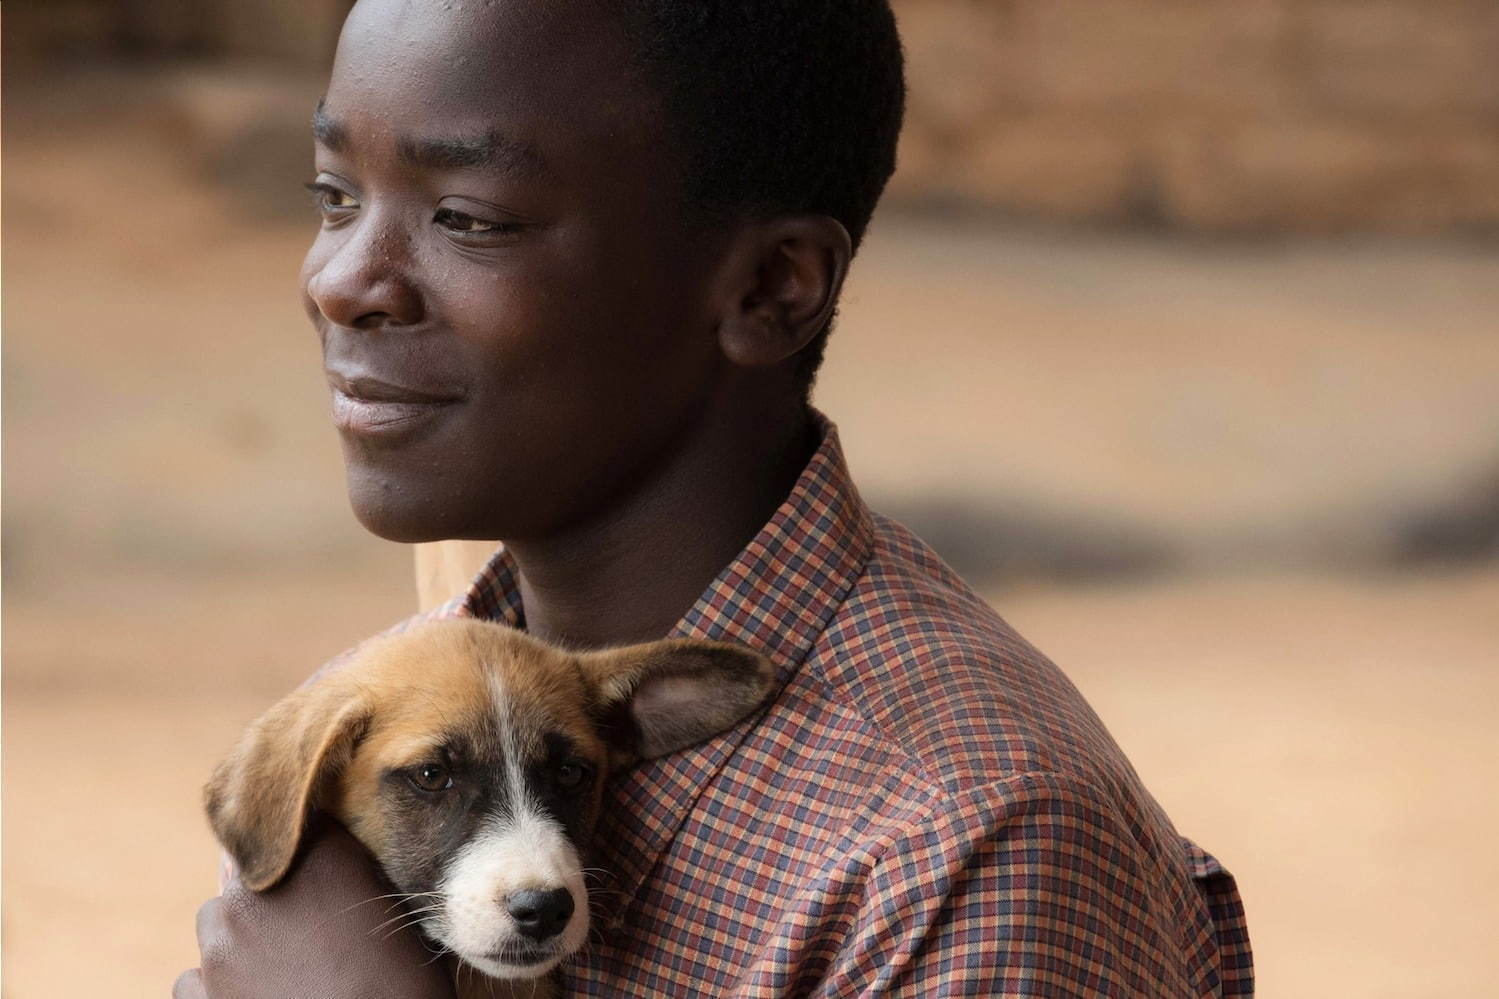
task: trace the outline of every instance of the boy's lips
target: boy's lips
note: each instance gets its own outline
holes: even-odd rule
[[[413,429],[442,410],[461,401],[461,395],[451,390],[419,388],[397,385],[364,375],[351,375],[329,370],[327,374],[332,393],[332,414],[335,425],[341,432],[362,436],[394,435]]]

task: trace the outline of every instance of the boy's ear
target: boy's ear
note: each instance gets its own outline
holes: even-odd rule
[[[324,681],[300,689],[276,704],[248,729],[231,755],[219,765],[205,789],[205,801],[211,827],[240,870],[241,881],[251,890],[264,891],[278,882],[289,870],[319,787],[347,765],[370,718],[369,708],[359,699],[351,699],[348,685]]]
[[[726,258],[718,332],[720,349],[731,362],[744,367],[765,367],[781,363],[805,348],[831,321],[852,254],[851,239],[841,223],[827,215],[777,217],[746,222],[739,228]]]
[[[663,755],[704,740],[734,725],[763,702],[771,687],[774,669],[765,657],[739,646],[702,640],[674,639],[580,655],[581,668],[594,693],[595,708],[611,750],[613,765],[620,766]]]

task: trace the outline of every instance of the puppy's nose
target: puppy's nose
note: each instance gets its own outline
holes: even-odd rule
[[[538,942],[556,935],[565,928],[574,911],[574,901],[569,890],[562,888],[549,890],[523,890],[505,898],[505,906],[521,934]]]

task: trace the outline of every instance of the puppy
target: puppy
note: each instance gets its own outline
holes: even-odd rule
[[[553,995],[549,972],[586,942],[590,920],[583,862],[610,771],[688,746],[735,724],[761,703],[771,687],[771,666],[763,657],[742,648],[708,641],[671,640],[590,653],[562,652],[511,628],[466,619],[429,624],[370,642],[346,665],[329,671],[285,698],[252,725],[205,789],[210,824],[251,890],[269,890],[288,872],[310,809],[319,808],[336,817],[371,850],[430,940],[482,975],[454,966],[459,996]]]

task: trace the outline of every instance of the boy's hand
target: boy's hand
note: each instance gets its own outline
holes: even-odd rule
[[[183,973],[173,987],[173,999],[283,999],[292,996],[362,999],[377,996],[393,999],[428,999],[454,996],[446,961],[435,956],[414,929],[391,930],[408,922],[368,852],[342,827],[327,821],[315,823],[307,834],[301,858],[285,881],[267,893],[253,893],[235,881],[198,911],[197,930],[202,966]]]

